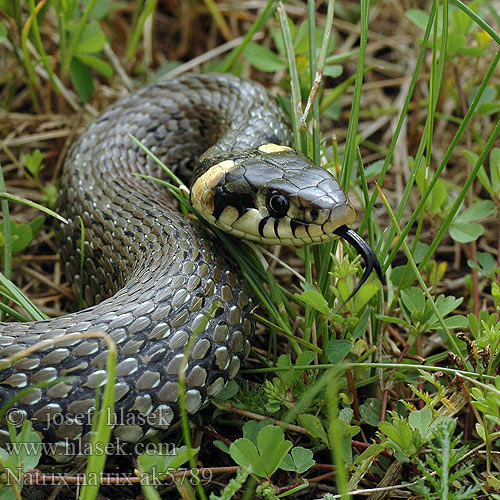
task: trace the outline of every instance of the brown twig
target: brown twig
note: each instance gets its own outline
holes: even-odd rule
[[[227,410],[228,411],[256,420],[261,421],[270,417],[263,415],[246,410],[241,409],[232,405],[219,403],[218,406]],[[276,425],[282,426],[290,431],[295,432],[302,434],[309,435],[309,432],[303,427],[281,421],[277,419],[273,419],[273,423]]]
[[[73,292],[69,289],[55,283],[50,279],[43,274],[27,266],[23,265],[19,269],[26,274],[36,279],[50,288],[56,291],[65,297],[71,300],[75,299]]]
[[[33,485],[83,485],[85,480],[85,475],[81,474],[70,476],[59,474],[49,474],[43,473],[38,470],[35,470],[24,473],[24,480],[26,484]],[[236,472],[242,468],[239,466],[228,466],[226,467],[208,467],[198,468],[194,470],[187,469],[167,474],[165,481],[169,481],[174,478],[175,479],[202,475],[207,473],[214,474],[220,474]],[[100,479],[100,485],[115,485],[140,484],[145,479],[135,475],[125,476],[122,474],[110,474],[108,475],[103,474]]]
[[[347,379],[349,390],[351,392],[353,399],[353,406],[354,416],[356,420],[361,421],[359,401],[357,396],[357,392],[353,377],[352,370],[347,368],[345,371]]]

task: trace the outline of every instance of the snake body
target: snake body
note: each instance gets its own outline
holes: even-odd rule
[[[118,351],[114,438],[133,443],[169,426],[179,415],[179,370],[185,361],[186,410],[194,414],[208,398],[217,394],[236,373],[249,352],[254,325],[250,315],[253,304],[238,269],[226,257],[221,245],[195,222],[174,210],[164,188],[134,174],[163,175],[160,168],[129,136],[133,135],[163,161],[182,175],[194,169],[199,197],[192,200],[195,206],[218,203],[218,220],[230,188],[209,196],[199,193],[199,187],[215,188],[242,164],[245,152],[269,143],[288,145],[292,138],[284,113],[261,85],[224,75],[190,75],[145,87],[114,105],[86,129],[67,155],[61,187],[60,211],[69,222],[61,227],[59,243],[66,274],[73,278],[75,292],[83,288],[88,309],[45,321],[0,324],[0,356],[18,358],[0,373],[0,406],[16,395],[15,417],[29,418],[49,442],[60,443],[63,456],[66,442],[89,439],[91,419],[97,389],[106,384],[106,343],[100,338],[66,338],[69,334],[102,330],[115,341]],[[266,212],[259,226],[261,234],[278,229],[279,224]],[[84,272],[80,277],[80,217],[85,228]],[[40,341],[49,341],[40,349],[22,355]],[[218,160],[217,174],[207,173]],[[279,147],[272,158],[284,153]],[[58,377],[70,377],[53,384]],[[231,160],[222,160],[231,151]],[[255,164],[256,152],[249,156]],[[319,217],[317,209],[310,218]],[[251,198],[248,188],[244,198]],[[235,207],[241,217],[242,207]]]

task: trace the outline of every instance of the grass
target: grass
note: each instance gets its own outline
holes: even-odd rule
[[[220,235],[259,299],[259,326],[252,353],[238,378],[214,404],[170,431],[163,440],[177,444],[174,456],[142,455],[135,464],[108,457],[108,468],[133,476],[135,486],[100,487],[105,496],[157,498],[173,487],[181,498],[252,498],[356,498],[364,492],[391,495],[394,490],[429,499],[499,498],[500,480],[493,465],[500,415],[498,368],[500,361],[500,292],[496,284],[500,271],[497,218],[500,205],[499,92],[500,27],[494,1],[429,0],[421,11],[396,0],[327,2],[318,9],[314,1],[288,4],[267,0],[258,12],[239,6],[230,13],[219,2],[193,2],[189,14],[180,6],[172,12],[160,2],[145,0],[133,6],[110,2],[87,2],[83,8],[70,2],[0,2],[1,75],[0,80],[0,160],[4,171],[2,248],[4,311],[16,319],[61,314],[75,306],[56,292],[62,286],[58,261],[54,259],[53,228],[49,219],[38,232],[33,229],[39,203],[48,207],[60,173],[59,151],[73,142],[78,127],[119,97],[132,81],[137,87],[174,68],[177,73],[192,59],[205,53],[200,71],[228,71],[262,80],[279,91],[280,99],[292,118],[296,147],[335,173],[355,204],[362,232],[377,251],[387,281],[383,286],[373,277],[340,313],[335,309],[353,290],[360,265],[349,248],[335,243],[297,250],[271,249],[272,259]],[[36,464],[45,480],[58,471],[73,485],[79,478],[42,462]],[[242,42],[225,56],[210,57],[214,48],[239,35]],[[103,456],[90,459],[86,476],[99,475],[105,466]],[[97,497],[99,484],[67,493],[87,499]],[[43,285],[21,271],[23,265],[47,277]],[[0,454],[2,470],[19,465]],[[109,429],[101,424],[98,439],[109,441]],[[101,404],[110,404],[113,376]],[[13,498],[20,498],[20,489],[3,488]],[[153,482],[155,467],[162,470],[160,485]],[[34,149],[42,150],[44,170]],[[24,439],[35,439],[24,429]]]

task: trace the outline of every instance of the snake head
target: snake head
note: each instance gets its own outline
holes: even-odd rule
[[[262,243],[298,246],[323,243],[340,236],[353,245],[366,261],[366,271],[357,290],[374,269],[381,278],[380,266],[373,251],[366,242],[348,227],[356,218],[355,211],[336,179],[324,168],[319,167],[303,154],[285,146],[265,144],[252,151],[238,154],[203,168],[193,183],[190,196],[193,207],[205,220],[228,233],[241,238]]]
[[[356,217],[355,211],[335,178],[326,170],[317,166],[306,156],[286,146],[266,144],[250,152],[239,154],[219,162],[208,168],[194,180],[191,190],[191,203],[203,218],[217,227],[237,237],[262,243],[300,246],[325,242],[334,238],[337,227],[352,224]]]

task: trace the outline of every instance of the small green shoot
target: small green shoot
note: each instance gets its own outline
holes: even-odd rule
[[[430,435],[430,425],[432,421],[432,412],[428,407],[421,410],[415,410],[409,414],[408,418],[404,418],[394,412],[390,412],[391,421],[381,421],[378,426],[380,432],[386,435],[385,441],[389,448],[393,450],[397,459],[404,462],[409,462],[413,460],[427,440]],[[383,439],[383,435],[379,436]]]
[[[290,441],[284,439],[284,434],[281,428],[273,425],[269,425],[261,429],[257,436],[257,442],[256,444],[247,438],[240,438],[233,442],[229,449],[229,453],[235,462],[252,473],[261,478],[266,478],[269,480],[280,466],[293,445]]]
[[[468,243],[477,240],[484,232],[484,226],[476,222],[478,221],[497,214],[497,209],[492,200],[482,200],[473,204],[455,218],[450,227],[450,234],[453,239],[460,243]]]
[[[31,221],[27,224],[23,223],[18,224],[11,219],[10,222],[10,234],[12,255],[18,255],[29,246],[40,231],[45,221],[45,216],[39,216]],[[0,252],[3,254],[5,248],[6,240],[3,231],[0,231]]]
[[[425,454],[425,460],[418,459],[417,463],[421,477],[414,489],[422,495],[427,500],[463,500],[476,499],[481,485],[460,486],[460,480],[463,479],[473,471],[473,465],[466,466],[461,462],[467,452],[467,446],[461,446],[461,435],[454,437],[457,421],[449,417],[440,417],[432,424],[432,438],[428,443],[430,451]]]
[[[303,393],[305,389],[303,381],[304,370],[294,370],[291,359],[290,354],[281,354],[277,361],[278,376],[273,378],[271,382],[268,378],[264,383],[264,392],[269,400],[265,405],[266,410],[272,414],[293,406],[295,398],[299,397]],[[295,365],[300,366],[306,366],[312,363],[315,356],[313,352],[309,351],[304,351],[298,355],[296,360]]]
[[[21,494],[24,484],[24,474],[37,467],[42,454],[41,440],[39,434],[33,430],[31,422],[25,420],[18,435],[11,423],[9,430],[10,438],[9,449],[0,448],[0,498],[3,500],[13,500],[21,498]]]
[[[37,148],[32,152],[28,154],[23,155],[21,159],[23,163],[28,171],[32,176],[37,184],[41,183],[40,182],[40,175],[41,171],[45,168],[45,164],[43,162],[43,156],[40,150]]]
[[[301,446],[296,446],[291,449],[289,454],[285,456],[280,466],[282,470],[295,472],[297,475],[302,474],[309,470],[316,463],[313,457],[313,452],[310,450]]]

